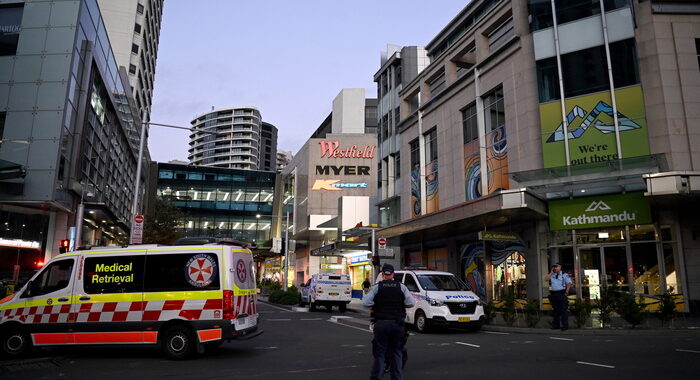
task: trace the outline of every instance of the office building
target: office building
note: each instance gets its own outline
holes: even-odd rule
[[[57,254],[60,240],[71,238],[71,246],[125,242],[132,216],[132,205],[138,153],[130,143],[129,136],[139,118],[125,72],[119,69],[96,0],[42,2],[26,1],[4,1],[0,11],[1,29],[3,33],[0,54],[0,158],[4,167],[0,182],[0,223],[6,227],[0,230],[0,237],[6,244],[0,244],[0,276],[7,277],[16,261],[20,264],[20,280],[30,273],[34,262],[46,260]],[[84,207],[84,214],[79,213],[81,203]]]
[[[277,165],[277,153],[278,131],[274,125],[263,121],[261,125],[259,159],[260,165],[259,170],[266,171],[276,171]]]
[[[476,0],[469,3],[425,48],[430,63],[398,92],[400,121],[396,124],[400,169],[407,183],[394,189],[400,220],[376,232],[396,248],[400,264],[429,266],[459,274],[482,298],[499,302],[511,291],[519,298],[537,298],[546,309],[548,284],[542,280],[552,263],[558,262],[573,276],[578,297],[597,298],[603,287],[614,287],[653,299],[668,290],[675,294],[679,310],[698,312],[700,304],[700,265],[696,235],[700,188],[697,119],[699,78],[700,5],[687,1],[555,1],[543,0]]]

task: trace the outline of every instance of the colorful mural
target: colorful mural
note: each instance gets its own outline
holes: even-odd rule
[[[598,163],[619,159],[615,135],[614,117],[610,92],[606,91],[566,99],[565,106],[568,111],[566,116],[568,125],[568,139],[571,165]],[[642,89],[640,84],[615,90],[617,104],[622,158],[649,155],[648,137]],[[540,113],[544,164],[545,168],[566,166],[564,135],[560,101],[540,104]]]
[[[486,152],[488,180],[488,194],[509,188],[507,144],[506,133],[506,127],[503,125],[484,136],[487,146]],[[464,145],[464,159],[465,181],[466,200],[473,200],[481,197],[481,165],[479,151],[479,140],[474,140]]]
[[[437,159],[432,161],[432,162],[426,165],[426,213],[430,213],[439,210],[439,180],[438,171],[439,167]],[[418,168],[411,171],[411,206],[412,218],[421,215],[420,177],[420,172]]]

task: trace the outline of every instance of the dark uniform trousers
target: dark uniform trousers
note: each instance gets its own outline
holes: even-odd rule
[[[564,290],[559,291],[550,291],[549,299],[553,309],[553,316],[554,318],[552,328],[563,328],[568,329],[568,298],[566,295]]]
[[[372,316],[375,322],[373,341],[373,355],[374,359],[371,374],[371,379],[382,379],[384,375],[385,358],[389,357],[391,380],[402,380],[402,358],[403,354],[405,313],[404,298],[400,283],[392,280],[380,281],[375,298]]]

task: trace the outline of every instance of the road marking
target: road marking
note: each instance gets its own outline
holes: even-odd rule
[[[265,303],[263,302],[264,305],[270,307],[280,310],[284,312],[292,312],[288,309],[287,309],[280,307],[272,305],[268,303]]]
[[[328,322],[343,326],[359,330],[371,333],[372,331],[368,329],[358,328],[360,327],[351,326],[346,324],[331,320],[328,320]]]
[[[322,368],[311,369],[301,370],[295,370],[287,371],[287,373],[295,373],[312,372],[316,372],[330,370],[346,369],[351,368],[356,368],[359,366],[357,365],[351,365],[349,366],[336,367]]]
[[[677,349],[674,351],[680,352],[697,353],[699,353],[700,355],[700,351],[693,350]]]
[[[304,321],[319,321],[323,319],[321,318],[302,318],[299,320]]]
[[[478,345],[468,343],[460,342],[454,342],[457,344],[464,345],[472,347],[480,348],[480,346]]]
[[[509,335],[509,333],[501,332],[484,331],[483,332],[488,334],[505,335]]]
[[[575,339],[567,338],[551,337],[549,337],[549,339],[558,340],[568,341],[572,341]]]
[[[426,345],[431,346],[448,346],[452,344],[448,343],[429,343]]]
[[[587,362],[579,361],[575,362],[578,364],[580,364],[594,366],[608,368],[615,368],[615,366],[609,365],[600,364]]]
[[[275,319],[263,319],[266,321],[291,321],[291,319],[279,318]]]
[[[275,349],[279,348],[276,346],[271,346],[267,347],[255,347],[255,349],[264,350],[268,350]]]

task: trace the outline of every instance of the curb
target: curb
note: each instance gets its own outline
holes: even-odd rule
[[[555,335],[594,336],[635,336],[682,335],[700,335],[700,330],[692,329],[591,329],[587,328],[581,329],[575,328],[565,331],[541,328],[512,327],[502,326],[484,325],[481,331],[495,332],[528,334],[551,335]]]

